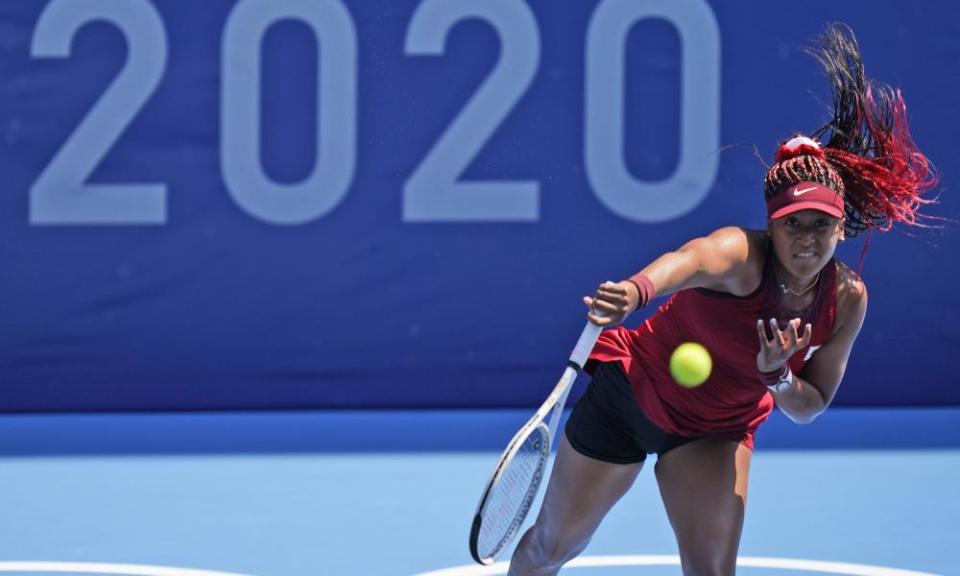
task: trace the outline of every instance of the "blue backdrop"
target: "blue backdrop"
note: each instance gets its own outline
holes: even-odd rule
[[[949,2],[738,2],[609,0],[580,2],[497,0],[238,0],[20,0],[0,4],[0,410],[527,406],[539,402],[555,380],[584,320],[580,298],[603,280],[623,278],[688,239],[727,224],[763,227],[762,176],[776,143],[797,131],[811,131],[827,120],[830,97],[825,77],[802,50],[829,20],[845,20],[859,34],[868,74],[902,87],[910,108],[913,136],[944,173],[938,215],[958,215],[952,182],[958,161],[960,6]],[[875,235],[862,273],[871,290],[871,308],[836,403],[849,405],[959,404],[953,357],[960,342],[958,235],[949,233]],[[843,244],[840,257],[855,266],[862,238]]]

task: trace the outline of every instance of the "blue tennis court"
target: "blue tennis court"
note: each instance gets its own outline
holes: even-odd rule
[[[0,572],[23,574],[45,573],[285,576],[330,575],[382,576],[504,574],[505,568],[473,566],[466,547],[469,525],[480,491],[504,441],[528,415],[525,411],[405,412],[68,415],[7,416],[0,419],[0,489],[4,502],[0,525]],[[797,427],[777,413],[759,436],[741,552],[743,574],[855,574],[867,576],[951,575],[960,573],[960,499],[955,495],[960,475],[960,412],[953,410],[836,410],[807,427]],[[649,467],[604,523],[585,554],[563,573],[591,575],[677,575],[676,547]]]

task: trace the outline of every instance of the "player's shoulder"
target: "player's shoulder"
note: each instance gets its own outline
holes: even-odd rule
[[[770,248],[769,236],[765,230],[757,230],[736,226],[728,226],[717,229],[708,236],[728,258],[757,269],[761,270]]]
[[[750,294],[761,283],[763,264],[769,248],[765,231],[757,231],[735,226],[729,226],[716,229],[701,240],[710,246],[700,253],[706,255],[701,264],[704,270],[714,275],[716,280],[716,284],[704,287],[724,291],[740,296]]]
[[[714,230],[708,234],[708,237],[719,241],[742,242],[749,241],[752,235],[759,231],[752,230],[738,226],[724,226]]]
[[[745,258],[751,255],[759,249],[764,248],[766,235],[763,231],[752,230],[737,226],[725,226],[715,230],[706,236],[714,249],[729,255]]]
[[[852,297],[858,300],[866,298],[867,292],[866,284],[860,276],[855,271],[839,260],[835,260],[836,264],[837,286],[838,294],[842,293],[846,296]]]
[[[853,270],[839,260],[835,260],[836,266],[837,306],[838,311],[842,317],[851,318],[862,318],[865,313],[868,295],[866,285],[862,278]]]

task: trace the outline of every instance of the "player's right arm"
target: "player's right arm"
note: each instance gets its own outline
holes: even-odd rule
[[[737,227],[723,227],[706,236],[689,241],[677,250],[663,254],[640,271],[652,284],[654,294],[649,295],[650,299],[684,289],[700,287],[742,295],[751,293],[761,281],[763,253],[760,233],[753,232]],[[640,291],[635,281],[626,280],[614,283],[603,283],[592,297],[584,297],[584,302],[590,309],[588,316],[596,325],[607,326],[618,324],[637,308],[641,298]],[[593,313],[598,310],[602,312],[602,317]]]

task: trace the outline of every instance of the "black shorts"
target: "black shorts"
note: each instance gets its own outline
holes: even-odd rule
[[[619,362],[599,363],[586,391],[574,407],[565,427],[565,434],[572,447],[578,452],[589,457],[606,462],[622,464],[642,462],[650,452],[661,455],[674,448],[696,439],[696,437],[686,437],[669,434],[648,420],[637,403],[628,380]]]

